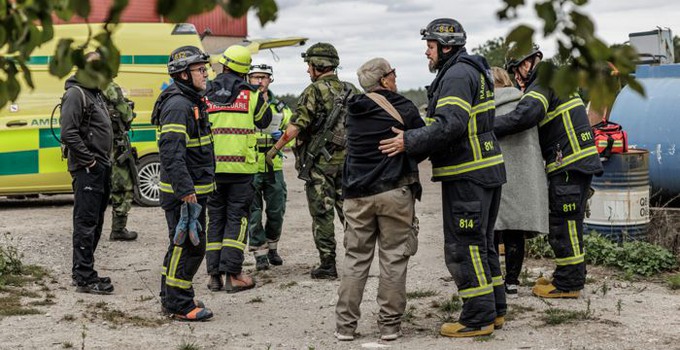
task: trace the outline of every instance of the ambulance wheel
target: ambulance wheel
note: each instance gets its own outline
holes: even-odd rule
[[[139,189],[135,195],[135,202],[142,206],[146,206],[148,207],[160,205],[160,162],[158,154],[151,154],[140,159],[138,166]]]

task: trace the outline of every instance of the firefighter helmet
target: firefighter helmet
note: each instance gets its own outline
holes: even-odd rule
[[[543,54],[535,43],[532,44],[532,49],[527,53],[521,52],[517,43],[518,42],[511,42],[508,46],[508,50],[506,54],[505,69],[512,74],[517,67],[524,61],[535,56],[537,56],[542,59],[543,58]]]
[[[168,74],[175,74],[187,70],[191,64],[201,63],[205,64],[209,63],[209,55],[194,46],[183,46],[176,49],[171,53],[167,66]]]
[[[251,54],[250,50],[243,46],[239,45],[232,45],[225,50],[220,58],[219,58],[218,62],[223,65],[227,67],[231,70],[238,73],[245,74],[249,71],[252,60]]]
[[[258,65],[254,65],[250,67],[250,70],[248,74],[261,73],[267,74],[271,77],[273,74],[273,67],[265,64],[260,64]]]
[[[421,29],[420,33],[422,36],[422,40],[435,40],[443,46],[464,46],[466,43],[466,33],[461,24],[456,20],[449,18],[440,18],[432,21],[428,24],[426,28]]]

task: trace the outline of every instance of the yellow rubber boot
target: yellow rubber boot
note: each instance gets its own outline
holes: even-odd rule
[[[505,317],[503,316],[497,316],[494,321],[494,329],[502,329],[504,325],[505,321]]]
[[[551,284],[551,281],[548,279],[544,277],[540,277],[535,281],[535,285],[547,285]]]
[[[550,284],[546,285],[542,285],[536,284],[532,289],[533,294],[539,297],[544,298],[578,298],[580,295],[580,291],[562,291],[557,289],[554,285]]]
[[[494,323],[481,327],[468,327],[458,322],[455,323],[445,323],[441,326],[440,333],[442,336],[458,338],[465,337],[487,336],[492,334],[494,330]]]

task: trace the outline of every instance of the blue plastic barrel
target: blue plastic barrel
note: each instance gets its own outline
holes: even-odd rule
[[[603,162],[604,174],[599,177],[593,177],[592,186],[596,192],[589,201],[591,216],[584,220],[586,232],[594,230],[605,237],[618,242],[632,240],[639,240],[645,237],[650,222],[649,207],[650,190],[649,179],[649,152],[645,150],[632,150],[622,154],[612,154],[610,158]]]
[[[650,151],[649,170],[652,193],[660,193],[669,199],[680,194],[680,131],[680,64],[670,64],[668,65],[639,65],[635,74],[636,78],[645,90],[645,96],[641,96],[627,86],[618,95],[612,109],[610,120],[620,124],[628,134],[630,148],[645,149]]]

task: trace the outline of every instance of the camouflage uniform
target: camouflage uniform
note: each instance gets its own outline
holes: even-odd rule
[[[127,231],[126,226],[128,213],[131,208],[137,173],[130,163],[135,162],[134,151],[130,146],[128,131],[135,115],[129,101],[124,96],[120,86],[113,82],[103,91],[106,100],[110,117],[111,117],[114,135],[112,157],[111,201],[112,207],[112,230],[110,240],[120,239],[127,240],[135,239],[137,235],[134,231]]]
[[[344,149],[336,149],[332,154],[332,158],[328,161],[323,157],[318,158],[311,172],[311,181],[306,182],[305,189],[307,196],[309,210],[313,221],[313,234],[315,242],[321,261],[335,261],[336,251],[336,244],[334,230],[334,207],[340,219],[344,224],[344,217],[342,211],[342,172],[345,155]],[[300,170],[300,156],[305,154],[307,144],[310,140],[312,135],[318,133],[323,126],[318,120],[328,115],[332,111],[335,98],[344,90],[344,84],[351,86],[353,93],[359,93],[358,89],[351,84],[341,82],[335,74],[330,74],[321,77],[306,88],[300,96],[291,124],[297,126],[300,130],[294,150],[296,158],[296,168]],[[339,129],[344,126],[340,122]]]

